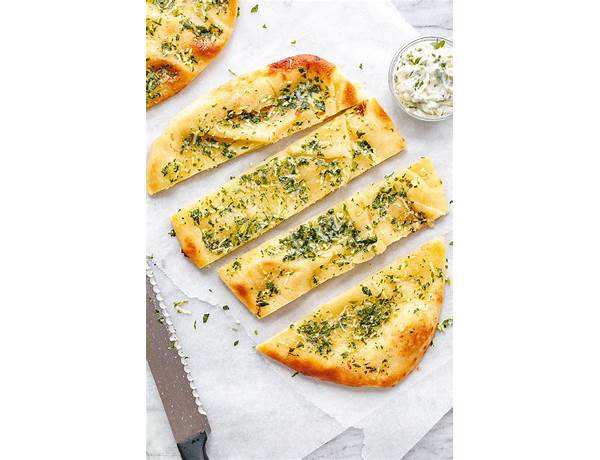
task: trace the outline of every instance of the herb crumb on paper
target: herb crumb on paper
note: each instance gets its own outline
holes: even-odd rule
[[[252,13],[257,13],[258,11],[259,5],[257,4],[253,6],[250,11]]]
[[[448,328],[453,326],[453,319],[451,318],[447,318],[437,325],[437,330],[441,332],[443,332]]]
[[[192,312],[186,309],[182,308],[182,306],[187,304],[189,300],[179,300],[181,301],[177,301],[173,302],[173,306],[176,312],[182,314],[191,314]]]

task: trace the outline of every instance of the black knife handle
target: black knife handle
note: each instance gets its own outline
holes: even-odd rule
[[[207,440],[207,435],[205,432],[201,432],[196,435],[191,437],[188,439],[177,444],[180,453],[183,460],[209,460],[206,452],[205,447]]]

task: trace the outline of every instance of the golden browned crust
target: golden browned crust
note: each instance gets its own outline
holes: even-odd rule
[[[443,300],[445,280],[445,251],[443,239],[436,238],[405,257],[398,259],[394,264],[364,280],[357,286],[320,307],[279,334],[257,346],[257,350],[275,360],[303,374],[335,383],[353,386],[389,387],[395,385],[415,369],[428,349],[435,333]],[[373,335],[361,338],[355,335],[365,328],[359,320],[365,316],[355,314],[367,305],[373,305],[373,300],[379,298],[392,299],[393,310],[380,324]],[[312,322],[317,327],[327,324],[330,331],[326,342],[318,342],[319,336],[312,333],[306,333],[304,327]],[[377,315],[370,310],[369,325]],[[343,318],[343,327],[335,326]],[[395,294],[394,288],[404,294]],[[428,280],[425,285],[417,281]]]
[[[164,132],[152,145],[148,160],[147,187],[150,194],[169,188],[198,173],[250,152],[322,122],[328,118],[359,103],[360,95],[357,87],[339,72],[335,65],[317,56],[309,55],[299,55],[290,57],[247,74],[238,76],[199,98],[175,117]],[[210,155],[206,155],[205,142],[211,142]],[[176,170],[170,167],[177,163]]]
[[[359,100],[359,94],[358,90],[355,85],[351,84],[345,84],[344,87],[342,101],[340,105],[349,107],[358,104]]]
[[[147,102],[147,109],[169,98],[180,91],[192,80],[193,76],[182,67],[176,63],[170,62],[160,58],[148,58],[146,64],[147,73],[152,72],[161,76],[160,90],[156,93],[159,95]]]
[[[190,225],[191,218],[187,215],[183,214],[177,214],[171,217],[172,226],[180,244],[182,253],[198,266],[203,266],[208,263],[202,246],[197,245],[196,242],[201,240],[201,232],[192,225]]]
[[[301,68],[318,74],[324,78],[330,78],[336,66],[330,62],[315,55],[307,54],[302,54],[289,57],[268,65],[269,73],[287,72]]]
[[[225,0],[221,2],[206,2],[206,14],[201,14],[191,3],[178,0],[160,3],[153,0],[147,0],[146,37],[147,44],[146,59],[146,106],[149,108],[176,94],[191,82],[218,54],[224,47],[232,33],[237,14],[237,0]],[[219,31],[215,35],[211,35],[210,30]]]

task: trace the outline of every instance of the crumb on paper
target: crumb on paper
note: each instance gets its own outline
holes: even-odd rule
[[[182,308],[182,306],[187,304],[189,300],[179,300],[181,301],[177,301],[173,302],[173,306],[176,312],[182,314],[191,314],[192,312],[186,309]]]

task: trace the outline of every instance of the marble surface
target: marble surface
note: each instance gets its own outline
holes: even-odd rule
[[[437,35],[453,39],[452,0],[391,0],[406,20],[423,35]],[[180,459],[172,434],[157,391],[149,371],[147,371],[147,458],[154,460],[176,460]],[[452,409],[405,455],[404,460],[444,460],[452,458]],[[306,457],[307,460],[343,459],[352,460],[362,459],[363,439],[362,429],[350,428],[345,431]]]

